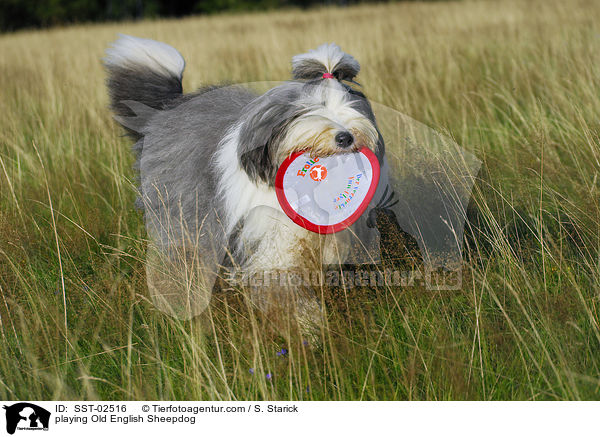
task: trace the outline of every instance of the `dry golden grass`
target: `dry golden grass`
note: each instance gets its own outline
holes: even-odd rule
[[[194,18],[83,26],[0,35],[0,398],[93,399],[598,399],[600,387],[600,329],[598,325],[598,297],[600,290],[599,130],[600,108],[600,8],[594,1],[552,0],[546,1],[407,3]],[[363,294],[360,311],[351,308],[352,318],[332,312],[327,335],[321,347],[312,350],[266,331],[253,315],[226,305],[215,305],[203,330],[200,324],[171,321],[148,303],[142,262],[145,236],[140,215],[133,209],[134,175],[128,144],[109,114],[101,59],[104,50],[119,32],[164,41],[178,48],[187,61],[183,87],[188,91],[209,83],[289,79],[291,56],[334,40],[362,63],[359,81],[369,97],[444,132],[485,162],[472,201],[476,214],[467,244],[463,290],[453,293],[435,293],[413,288]],[[274,354],[281,346],[290,349],[286,358]]]

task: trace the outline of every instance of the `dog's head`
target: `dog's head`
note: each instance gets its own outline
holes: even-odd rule
[[[363,94],[350,86],[360,67],[357,61],[334,44],[324,44],[316,49],[294,57],[292,61],[294,80],[274,88],[256,99],[245,108],[241,119],[238,155],[240,164],[252,180],[260,180],[272,186],[279,166],[286,157],[297,151],[308,151],[314,156],[328,156],[333,154],[354,152],[365,146],[376,151],[381,140],[370,105]]]

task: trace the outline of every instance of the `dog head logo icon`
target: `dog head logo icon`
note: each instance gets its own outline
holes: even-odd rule
[[[310,177],[315,181],[321,181],[325,179],[327,175],[327,168],[322,165],[316,165],[311,168],[310,173]]]
[[[19,403],[9,406],[2,406],[6,411],[6,429],[9,434],[14,434],[16,430],[48,430],[50,417],[51,413],[43,408],[31,403]]]

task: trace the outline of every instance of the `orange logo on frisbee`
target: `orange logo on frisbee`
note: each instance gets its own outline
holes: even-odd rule
[[[315,181],[321,181],[325,179],[327,175],[327,168],[321,165],[316,165],[311,168],[310,173],[310,177]]]

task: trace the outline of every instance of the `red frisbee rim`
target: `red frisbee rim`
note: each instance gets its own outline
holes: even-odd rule
[[[304,151],[295,152],[284,160],[277,172],[275,180],[275,188],[278,201],[284,212],[294,223],[310,231],[320,234],[330,234],[335,233],[347,228],[357,221],[360,216],[364,213],[371,201],[376,191],[379,182],[380,172],[380,168],[378,160],[376,156],[370,149],[363,147],[356,153],[361,153],[366,156],[370,163],[372,168],[372,182],[363,201],[356,211],[343,221],[332,225],[318,225],[303,217],[294,210],[286,198],[283,187],[283,182],[284,176],[288,168],[297,157],[305,153]]]

